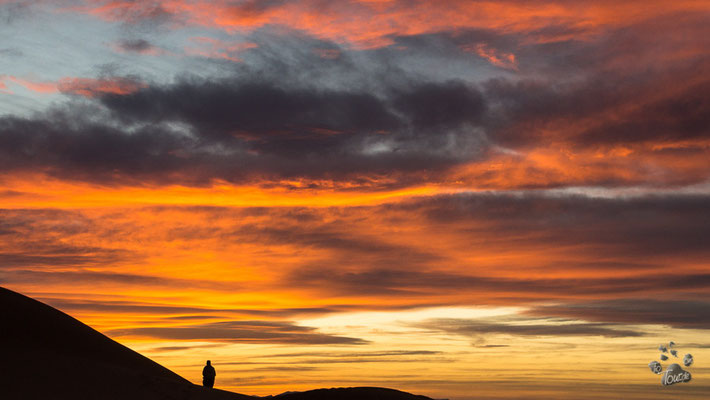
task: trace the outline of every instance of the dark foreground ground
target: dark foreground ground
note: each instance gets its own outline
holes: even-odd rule
[[[112,340],[77,320],[45,304],[4,288],[0,288],[0,400],[172,400],[254,400],[260,398],[214,389],[205,389],[190,382],[164,367],[134,351]],[[268,398],[279,400],[425,400],[430,398],[382,388],[337,388],[295,393],[288,393]]]

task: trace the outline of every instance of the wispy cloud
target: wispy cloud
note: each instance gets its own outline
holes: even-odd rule
[[[262,321],[229,321],[195,325],[166,327],[134,328],[108,331],[109,335],[119,337],[128,336],[151,337],[169,340],[190,340],[240,342],[247,343],[281,343],[321,345],[327,344],[362,345],[368,342],[362,339],[318,333],[315,328],[301,326],[286,322]]]
[[[448,334],[477,337],[481,335],[494,334],[502,334],[522,336],[553,336],[557,337],[574,336],[632,337],[644,336],[644,332],[619,327],[614,324],[606,323],[574,323],[554,321],[547,321],[543,323],[533,320],[532,322],[521,319],[517,321],[475,320],[453,319],[435,319],[414,325],[415,327]]]

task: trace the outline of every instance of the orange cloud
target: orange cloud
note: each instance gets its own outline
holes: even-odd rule
[[[225,207],[206,201],[191,206],[115,207],[76,207],[4,210],[2,216],[11,228],[0,245],[5,281],[29,290],[59,293],[82,291],[90,299],[109,293],[136,298],[155,298],[175,306],[200,305],[217,311],[241,303],[242,314],[267,308],[290,308],[345,305],[344,309],[375,309],[435,305],[518,305],[540,300],[620,298],[652,294],[661,289],[666,297],[695,288],[684,286],[683,276],[701,275],[707,251],[701,239],[709,229],[696,215],[703,210],[703,199],[602,199],[533,194],[462,193],[457,195],[415,196],[367,206],[299,207]],[[166,190],[161,195],[167,205],[176,194]],[[117,200],[131,198],[133,191],[113,195]],[[673,264],[672,272],[661,268]]]
[[[97,79],[91,78],[61,78],[57,84],[58,90],[64,93],[79,95],[87,97],[95,97],[102,94],[117,94],[121,95],[133,93],[148,86],[143,83],[132,79],[120,78],[101,78]]]
[[[477,43],[479,44],[464,46],[462,50],[474,53],[487,60],[494,65],[506,69],[517,70],[516,58],[514,54],[496,50],[487,46],[486,44],[482,43]]]
[[[147,86],[146,84],[132,79],[119,77],[115,78],[79,78],[69,77],[63,78],[56,82],[47,81],[41,82],[29,80],[13,76],[7,76],[6,79],[12,82],[22,86],[29,90],[43,94],[65,93],[79,95],[86,97],[94,97],[101,94],[129,94]],[[0,81],[1,86],[0,89],[7,89],[6,85]]]
[[[499,190],[585,186],[589,187],[600,186],[612,187],[633,186],[669,187],[697,184],[710,178],[710,162],[707,157],[707,153],[710,149],[710,141],[700,140],[680,146],[662,147],[654,143],[633,146],[623,145],[592,149],[575,149],[562,144],[524,150],[519,152],[505,151],[493,151],[487,161],[471,163],[455,168],[443,179],[451,187],[468,187],[480,190],[489,189]]]
[[[58,93],[58,89],[56,83],[50,82],[37,82],[13,76],[9,76],[8,79],[13,82],[22,86],[29,90],[39,93],[46,94]]]
[[[642,6],[634,2],[621,4],[604,1],[590,3],[568,2],[541,2],[532,7],[524,1],[479,1],[449,0],[437,2],[392,0],[380,1],[333,2],[325,6],[316,0],[304,0],[273,4],[250,1],[238,3],[223,0],[212,2],[176,0],[167,0],[148,4],[125,1],[105,1],[96,5],[87,5],[81,10],[108,20],[134,21],[161,15],[172,15],[193,24],[222,28],[228,31],[252,30],[270,24],[277,24],[304,31],[318,37],[352,44],[360,48],[382,47],[392,43],[392,36],[469,29],[491,29],[503,32],[517,32],[530,33],[535,40],[544,41],[569,39],[570,33],[541,33],[548,25],[567,26],[567,32],[575,31],[577,39],[599,32],[602,27],[621,26],[637,21],[683,11],[690,12],[707,9],[705,2],[692,0],[669,3],[659,0],[644,2]]]
[[[117,186],[112,188],[82,183],[53,179],[38,173],[21,174],[20,173],[0,175],[0,180],[7,191],[12,191],[13,195],[3,197],[3,208],[32,208],[55,207],[62,208],[76,206],[84,208],[127,207],[140,207],[159,204],[182,206],[209,203],[216,206],[251,207],[265,207],[300,206],[321,207],[371,205],[419,195],[430,195],[448,192],[434,185],[424,185],[386,191],[377,189],[381,184],[373,181],[372,188],[365,187],[359,182],[297,180],[273,182],[256,182],[252,185],[234,185],[217,181],[212,185],[204,187],[195,187],[175,185],[167,186]]]

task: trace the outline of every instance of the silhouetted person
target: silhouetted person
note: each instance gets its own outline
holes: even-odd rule
[[[208,359],[202,373],[203,375],[203,386],[209,388],[213,388],[216,374],[215,368],[211,365],[211,361]]]

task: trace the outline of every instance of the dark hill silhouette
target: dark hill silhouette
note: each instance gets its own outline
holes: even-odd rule
[[[217,400],[257,400],[261,398],[214,389],[207,389],[195,385],[159,364],[120,344],[64,313],[40,302],[4,288],[0,287],[0,399],[15,400]],[[284,400],[431,400],[426,397],[413,395],[391,389],[371,388],[337,388],[283,394],[269,398]]]
[[[193,384],[159,364],[112,340],[77,320],[47,305],[4,288],[0,288],[0,399],[82,400],[86,399],[119,400],[199,400],[255,400],[253,397],[217,390],[209,390]]]
[[[418,396],[403,392],[391,389],[370,387],[358,387],[356,388],[343,388],[321,389],[313,390],[305,392],[288,393],[272,397],[273,399],[280,400],[366,400],[432,400],[424,396]]]

